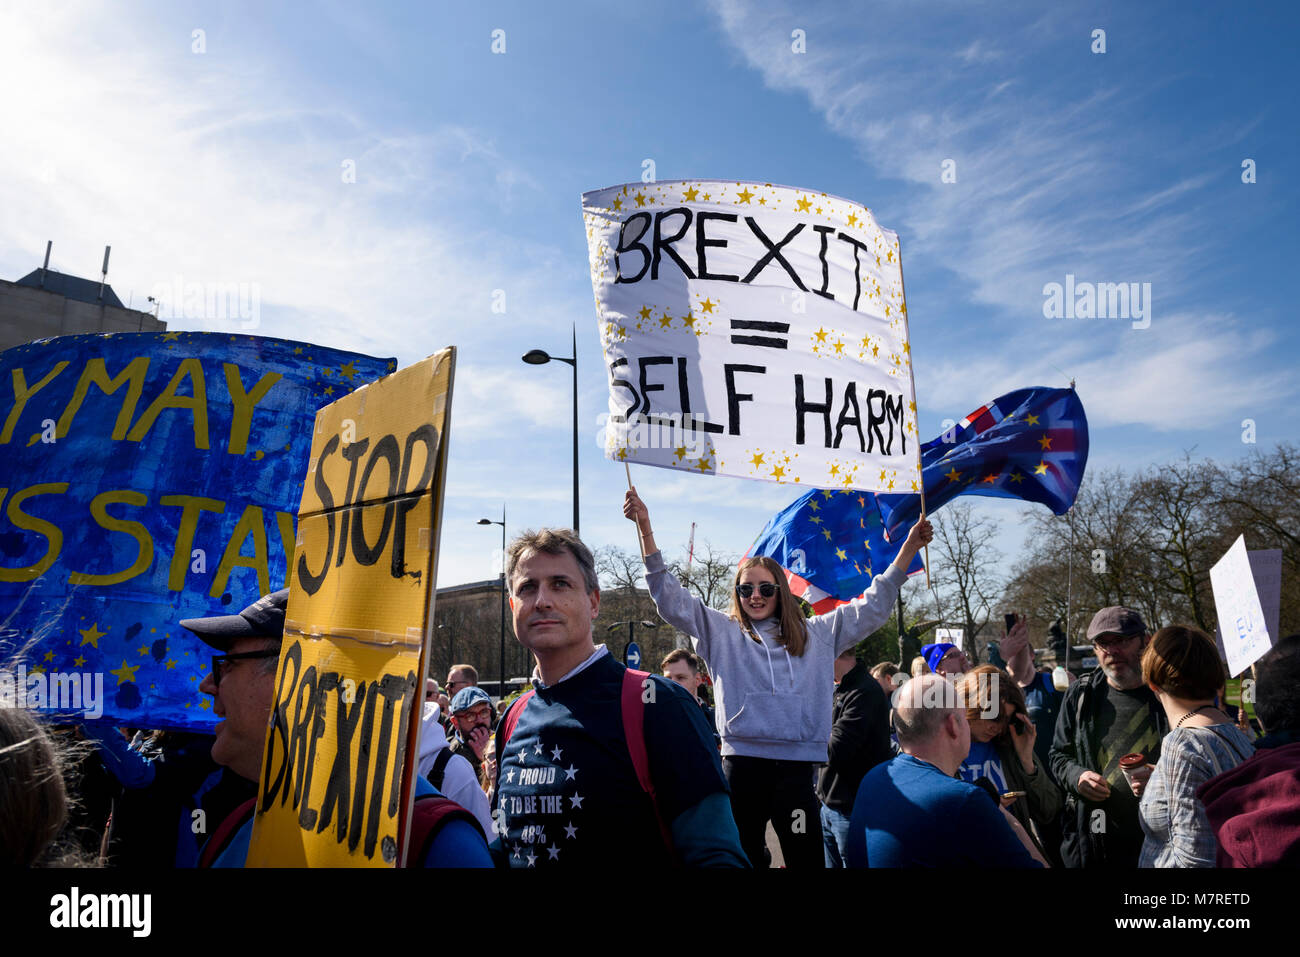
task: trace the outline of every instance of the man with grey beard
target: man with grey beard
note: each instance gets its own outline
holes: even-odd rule
[[[1122,756],[1140,752],[1150,765],[1158,761],[1161,741],[1170,729],[1162,707],[1142,679],[1140,660],[1150,634],[1137,611],[1116,605],[1098,611],[1087,630],[1098,657],[1099,667],[1069,688],[1062,704],[1050,753],[1053,774],[1068,794],[1061,854],[1066,866],[1136,868],[1144,838],[1137,816],[1141,785],[1131,788],[1119,766]]]

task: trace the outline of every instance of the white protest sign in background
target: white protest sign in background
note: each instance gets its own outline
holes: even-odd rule
[[[964,652],[964,629],[958,628],[952,629],[936,629],[934,633],[935,637],[935,643],[951,643]]]
[[[1225,555],[1211,569],[1210,574],[1219,626],[1227,658],[1229,674],[1233,676],[1239,675],[1269,650],[1271,643],[1252,572],[1243,535],[1239,537]]]
[[[898,237],[879,226],[866,207],[821,193],[765,184],[722,181],[676,181],[629,184],[586,193],[583,200],[593,287],[611,391],[605,450],[610,458],[670,468],[818,487],[907,492],[919,490],[916,413]]]

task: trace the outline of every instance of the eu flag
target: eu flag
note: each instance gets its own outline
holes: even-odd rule
[[[849,490],[810,490],[770,520],[747,554],[771,557],[786,570],[792,593],[807,600],[818,615],[855,598],[867,590],[873,576],[884,572],[898,555],[903,538],[892,544],[884,538],[881,518],[872,493]],[[908,569],[909,575],[925,570],[918,555]]]
[[[1088,428],[1083,406],[1074,389],[1036,387],[1009,392],[969,414],[957,426],[924,445],[921,452],[927,515],[956,496],[966,494],[1019,499],[1043,504],[1062,515],[1074,502],[1084,474],[1088,451]],[[920,515],[920,494],[876,495],[887,537],[899,541]]]

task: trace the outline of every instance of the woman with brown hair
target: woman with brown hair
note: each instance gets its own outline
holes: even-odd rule
[[[24,709],[0,706],[0,867],[29,867],[40,864],[72,863],[51,859],[51,846],[62,829],[68,814],[68,801],[57,747],[40,723]]]
[[[1191,626],[1171,626],[1158,630],[1146,647],[1141,662],[1143,678],[1164,708],[1171,729],[1161,743],[1160,758],[1142,790],[1138,816],[1145,836],[1139,867],[1215,867],[1217,843],[1196,789],[1211,778],[1242,763],[1254,753],[1253,738],[1237,728],[1231,718],[1218,707],[1217,698],[1228,677],[1213,640],[1205,633]]]
[[[632,488],[626,495],[623,514],[637,524],[645,554],[647,584],[662,618],[691,637],[694,651],[705,661],[713,677],[723,769],[731,791],[732,810],[744,849],[754,867],[763,867],[766,823],[771,820],[788,868],[820,868],[825,865],[819,803],[814,790],[814,767],[828,760],[835,658],[867,637],[888,619],[912,558],[933,537],[930,523],[923,518],[913,527],[894,562],[858,600],[807,620],[790,592],[784,569],[768,557],[742,559],[737,570],[728,614],[716,611],[685,591],[668,572],[654,541],[646,507]]]
[[[963,675],[957,682],[958,702],[964,703],[971,734],[970,751],[958,770],[958,777],[970,783],[986,777],[1002,797],[1002,805],[1019,821],[1044,857],[1055,857],[1046,853],[1044,838],[1063,807],[1063,793],[1044,766],[1035,760],[1034,750],[1037,734],[1019,686],[1007,673],[992,665],[981,665]]]

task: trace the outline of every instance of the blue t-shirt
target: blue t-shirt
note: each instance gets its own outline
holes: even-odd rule
[[[1000,794],[1009,790],[1001,760],[992,742],[977,742],[972,740],[968,756],[958,769],[958,777],[962,780],[973,784],[980,777],[988,778]]]
[[[931,867],[1026,868],[1042,866],[1027,852],[987,793],[972,785],[947,776],[937,767],[905,753],[875,767],[863,779],[852,812],[846,858],[849,867]]]
[[[510,866],[518,868],[569,866],[660,866],[672,863],[649,795],[641,788],[626,744],[621,707],[624,666],[605,654],[579,672],[551,686],[537,689],[524,707],[503,752],[500,737],[497,744],[498,780],[493,817],[503,826],[501,848]],[[665,826],[710,795],[728,792],[718,756],[702,711],[686,691],[667,679],[652,675],[653,700],[644,703],[644,737],[652,780]]]

